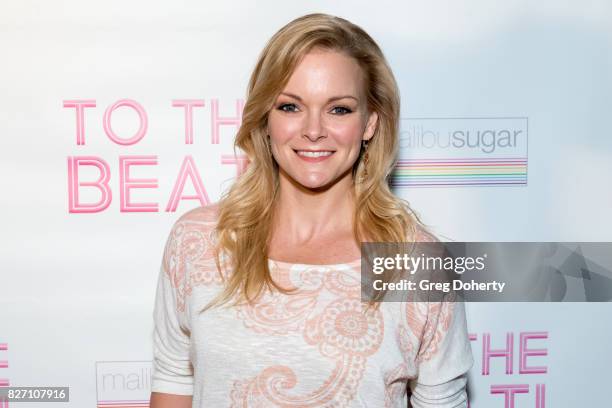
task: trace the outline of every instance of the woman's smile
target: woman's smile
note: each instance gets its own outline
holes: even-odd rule
[[[321,162],[326,160],[330,158],[336,151],[324,150],[297,150],[293,149],[299,158],[307,162],[313,162],[311,163]]]

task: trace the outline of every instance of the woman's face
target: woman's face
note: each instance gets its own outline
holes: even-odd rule
[[[364,93],[364,80],[361,68],[354,59],[336,51],[313,49],[302,60],[293,73],[284,89],[278,97],[268,117],[268,134],[270,138],[272,153],[279,166],[280,177],[288,179],[310,189],[327,187],[341,180],[350,181],[352,167],[358,158],[362,140],[369,140],[373,135],[378,117],[376,113],[368,113],[366,97]]]

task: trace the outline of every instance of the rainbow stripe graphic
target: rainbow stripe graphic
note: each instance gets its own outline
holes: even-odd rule
[[[425,187],[468,186],[488,186],[527,185],[527,157],[509,157],[507,158],[471,158],[407,159],[399,160],[390,178],[391,187]]]

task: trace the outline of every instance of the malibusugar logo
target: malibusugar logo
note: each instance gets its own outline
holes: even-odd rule
[[[96,382],[97,404],[97,408],[133,408],[140,407],[145,408],[149,407],[151,388],[151,361],[98,361],[96,364]]]
[[[135,189],[158,189],[157,178],[135,178],[130,172],[132,167],[158,166],[158,154],[121,154],[118,158],[118,168],[113,171],[108,159],[97,155],[88,154],[67,156],[68,200],[68,213],[94,213],[106,211],[113,200],[113,192],[118,192],[118,206],[120,212],[159,212],[158,203],[152,202],[135,202],[133,197]],[[171,127],[172,136],[177,144],[193,145],[196,137],[201,141],[208,138],[209,145],[220,145],[221,126],[238,129],[242,121],[244,102],[241,98],[235,101],[235,112],[227,116],[220,115],[220,105],[218,99],[211,99],[208,105],[204,99],[174,99],[168,105],[168,109],[182,109],[184,113],[182,121],[175,123],[163,123]],[[132,152],[145,137],[159,137],[162,129],[150,129],[148,114],[144,106],[137,101],[130,99],[121,99],[109,105],[100,115],[103,130],[109,142],[123,150]],[[198,200],[202,206],[210,203],[205,186],[193,156],[187,153],[183,159],[174,182],[170,196],[165,206],[165,212],[174,212],[181,200],[191,199]],[[63,100],[63,107],[75,111],[75,144],[79,149],[86,146],[89,136],[87,130],[96,124],[86,120],[85,109],[96,110],[97,104],[95,99]],[[248,161],[246,155],[220,154],[218,165],[236,166],[236,175],[240,175],[246,168]],[[210,118],[210,135],[194,135],[194,122]],[[137,130],[131,135],[118,134],[116,122],[132,124],[137,124]],[[113,119],[119,109],[129,112],[129,118],[122,121]],[[196,192],[193,196],[183,194],[188,182]],[[198,151],[205,151],[200,145]]]
[[[463,118],[405,118],[401,120],[400,133],[400,156],[394,171],[391,176],[391,186],[396,187],[436,187],[459,186],[527,186],[528,138],[528,117],[507,117],[473,118]]]
[[[546,331],[520,331],[516,337],[514,332],[506,332],[504,337],[486,332],[479,334],[473,333],[469,334],[475,362],[471,372],[475,373],[480,367],[481,378],[475,378],[476,382],[480,382],[486,377],[495,376],[494,384],[489,384],[488,392],[489,396],[479,395],[477,400],[484,403],[468,404],[468,408],[493,407],[517,408],[521,407],[546,408],[546,385],[545,381],[548,370],[548,366],[542,365],[542,358],[548,356],[548,348],[542,348],[542,343],[548,340],[550,334]],[[500,381],[499,379],[508,376],[508,381]],[[479,384],[478,389],[487,390]],[[518,369],[515,364],[515,360],[518,361]]]

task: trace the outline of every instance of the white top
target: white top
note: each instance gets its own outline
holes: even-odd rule
[[[197,314],[222,288],[212,252],[217,207],[212,205],[187,212],[174,224],[167,240],[159,274],[154,311],[152,391],[172,394],[193,395],[193,407],[209,408],[234,407],[408,407],[407,384],[412,392],[410,400],[413,407],[467,407],[466,390],[466,374],[474,363],[466,327],[465,309],[463,302],[382,302],[379,311],[365,315],[361,311],[360,259],[346,264],[310,265],[269,261],[272,276],[283,286],[300,288],[295,294],[268,293],[254,306],[213,308],[202,314]]]

